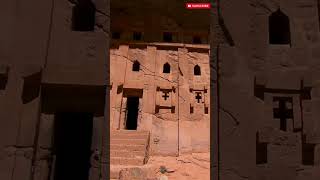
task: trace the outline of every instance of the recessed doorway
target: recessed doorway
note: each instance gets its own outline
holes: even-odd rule
[[[127,109],[126,124],[125,129],[130,130],[137,130],[138,120],[139,101],[139,97],[127,97]]]
[[[55,127],[54,142],[55,154],[56,158],[54,166],[54,180],[68,180],[72,179],[81,180],[88,180],[89,178],[90,163],[92,134],[93,122],[93,113],[63,112],[61,113],[55,113]]]

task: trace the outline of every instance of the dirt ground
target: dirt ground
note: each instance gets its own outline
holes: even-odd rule
[[[194,153],[189,155],[182,155],[178,157],[151,157],[148,162],[148,166],[152,166],[153,171],[160,180],[167,180],[165,179],[172,180],[210,180],[210,153]],[[160,171],[161,168],[164,173],[162,174]]]

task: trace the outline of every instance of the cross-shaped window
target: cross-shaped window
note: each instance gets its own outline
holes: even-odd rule
[[[196,92],[196,94],[195,98],[196,98],[198,103],[200,103],[201,98],[202,100],[201,92]]]
[[[287,119],[292,119],[293,117],[293,109],[288,109],[287,105],[285,104],[292,104],[292,97],[274,97],[273,100],[275,102],[279,102],[279,107],[273,109],[274,118],[276,118],[280,119],[280,130],[286,131],[287,129]]]
[[[162,96],[166,101],[167,99],[168,97],[169,99],[169,94],[168,96],[169,92],[162,92],[165,94]]]

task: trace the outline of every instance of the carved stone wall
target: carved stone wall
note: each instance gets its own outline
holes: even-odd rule
[[[53,175],[54,160],[54,145],[52,141],[54,135],[55,113],[62,111],[90,112],[94,114],[93,120],[92,149],[91,160],[90,179],[99,179],[100,176],[105,177],[107,168],[106,146],[100,143],[107,138],[104,134],[103,124],[108,124],[104,118],[106,86],[108,50],[109,10],[109,0],[96,0],[92,3],[96,5],[94,30],[85,32],[76,31],[72,30],[72,16],[73,8],[79,2],[64,0],[50,0],[40,1],[36,0],[27,2],[5,0],[0,8],[1,14],[0,21],[4,23],[1,29],[0,54],[0,100],[0,114],[1,120],[0,135],[0,179],[5,180],[31,179],[36,180],[46,180]]]
[[[319,23],[318,14],[319,10],[316,1],[293,1],[278,0],[270,1],[220,1],[220,9],[219,13],[220,23],[225,28],[224,35],[232,40],[219,43],[212,42],[211,49],[218,53],[211,57],[212,72],[216,74],[213,88],[215,93],[211,96],[218,97],[218,101],[212,104],[216,106],[217,119],[213,119],[214,128],[212,130],[215,137],[213,150],[217,158],[213,160],[215,169],[214,178],[227,179],[297,179],[316,179],[320,177],[319,170],[319,119],[318,86],[320,77],[319,72],[318,54],[319,48]],[[269,40],[275,37],[273,31],[289,34],[287,43],[279,39],[278,43]],[[282,22],[277,29],[273,29],[271,16]],[[215,29],[216,14],[212,14],[211,30]],[[214,34],[211,34],[211,39],[215,39]]]

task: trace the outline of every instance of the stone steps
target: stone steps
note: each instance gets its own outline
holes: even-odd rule
[[[110,168],[110,178],[111,180],[114,179],[119,179],[119,174],[121,170],[122,169],[115,169],[111,167]]]
[[[133,145],[117,144],[110,144],[110,151],[115,150],[125,150],[123,149],[130,151],[144,151],[146,150],[146,146],[144,145]]]
[[[148,170],[148,166],[135,166],[125,165],[127,166],[119,165],[114,165],[110,167],[110,180],[114,180],[116,179],[118,180],[120,177],[120,171],[126,169],[136,168],[140,168],[146,170]]]
[[[145,164],[145,157],[136,157],[132,158],[116,157],[111,157],[110,160],[110,164],[117,165],[132,165],[141,166]]]
[[[139,157],[144,157],[145,155],[145,151],[136,151],[120,150],[111,150],[110,152],[110,156],[113,157],[126,157],[130,158]]]
[[[123,130],[119,131],[111,131],[110,142],[110,162],[111,166],[117,165],[117,166],[121,165],[128,166],[141,166],[145,164],[147,159],[148,159],[147,155],[148,155],[147,151],[149,136],[149,132],[145,131],[132,131]]]
[[[143,136],[145,137],[149,135],[149,132],[148,131],[144,131],[128,130],[112,130],[110,133],[110,137],[115,136],[120,136],[122,135],[127,136],[125,135],[130,136]]]
[[[122,134],[117,133],[113,134],[110,134],[110,137],[115,137],[119,139],[128,139],[126,138],[131,139],[144,139],[148,138],[149,135],[147,134],[131,134],[133,133],[126,134]]]
[[[130,167],[131,166],[124,166],[116,165],[112,165],[114,166],[110,166],[110,178],[111,180],[113,179],[117,179],[121,178],[119,177],[120,175],[120,171],[123,169]]]
[[[147,139],[139,139],[131,138],[132,137],[124,139],[112,138],[110,140],[110,144],[118,144],[122,145],[120,144],[133,145],[146,145],[147,143]]]

